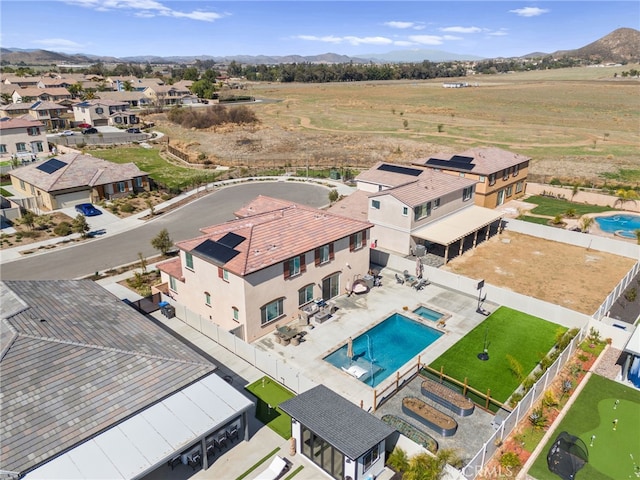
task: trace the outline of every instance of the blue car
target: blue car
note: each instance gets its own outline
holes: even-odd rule
[[[91,204],[92,203],[82,203],[84,204],[79,204],[75,206],[75,210],[85,216],[94,216],[102,214],[102,212]]]

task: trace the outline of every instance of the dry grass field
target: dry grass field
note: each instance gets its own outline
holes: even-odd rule
[[[504,288],[590,315],[593,314],[635,262],[631,259],[520,234],[506,231],[501,234],[480,245],[474,250],[452,260],[444,269],[473,278],[484,278],[487,283]]]
[[[282,167],[327,166],[365,168],[377,161],[407,162],[440,152],[453,153],[475,146],[496,146],[532,157],[531,180],[549,180],[553,177],[600,183],[605,172],[633,184],[640,182],[638,147],[640,143],[640,80],[612,77],[632,67],[598,68],[581,68],[461,78],[475,87],[454,89],[443,89],[442,80],[313,84],[254,83],[247,86],[247,93],[263,101],[252,104],[261,122],[259,126],[205,131],[185,130],[170,124],[160,114],[154,118],[158,126],[173,139],[207,155],[216,164]]]

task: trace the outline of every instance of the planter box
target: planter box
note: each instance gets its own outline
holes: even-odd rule
[[[430,379],[425,379],[421,385],[421,391],[423,395],[459,415],[463,417],[469,416],[473,413],[475,405],[472,401],[460,393],[453,390],[440,383]]]
[[[452,417],[434,408],[417,398],[413,397],[405,397],[402,402],[402,411],[408,416],[419,421],[438,433],[445,437],[453,436],[457,430],[458,424]]]

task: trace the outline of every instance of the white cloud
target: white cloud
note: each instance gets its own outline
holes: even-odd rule
[[[32,40],[31,43],[42,46],[43,48],[58,51],[77,51],[84,46],[80,44],[71,40],[59,38],[51,38],[49,39]]]
[[[478,27],[470,27],[456,26],[452,26],[450,27],[440,28],[440,31],[446,32],[461,33],[478,33],[482,32],[482,29]]]
[[[227,15],[213,12],[209,12],[198,10],[186,12],[175,10],[164,5],[160,2],[153,0],[66,0],[66,3],[86,8],[90,8],[98,11],[123,10],[132,10],[137,17],[150,18],[157,16],[161,16],[177,18],[186,18],[194,20],[212,22],[218,19],[222,18]]]
[[[487,33],[487,35],[492,36],[505,36],[509,34],[505,28],[499,30]]]
[[[415,43],[422,45],[441,45],[444,39],[440,36],[430,35],[413,35],[408,38]]]
[[[313,41],[317,41],[327,43],[332,43],[337,44],[342,43],[343,39],[341,37],[329,36],[323,36],[321,37],[309,35],[301,35],[294,37],[302,40]]]
[[[421,30],[425,28],[424,24],[418,22],[396,21],[391,21],[383,23],[384,25],[392,28],[402,29],[406,29]]]
[[[385,45],[394,44],[394,41],[386,37],[382,37],[378,36],[374,37],[368,37],[346,36],[342,37],[328,36],[299,35],[293,38],[295,38],[303,40],[337,44],[346,43],[356,46],[361,45]]]
[[[525,7],[508,11],[511,13],[515,13],[519,16],[526,17],[532,17],[541,15],[549,12],[550,10],[546,9],[542,9],[537,7]]]
[[[441,39],[446,40],[451,40],[449,41],[456,40],[463,40],[463,37],[456,36],[450,35],[445,35],[441,37],[443,38]]]

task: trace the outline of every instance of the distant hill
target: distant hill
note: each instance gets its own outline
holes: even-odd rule
[[[565,56],[576,58],[581,58],[587,60],[599,60],[603,62],[611,62],[615,63],[622,62],[636,63],[640,62],[640,31],[630,28],[620,28],[600,39],[581,48],[573,50],[557,51],[552,54],[555,58]]]
[[[407,62],[418,63],[426,60],[434,62],[483,60],[482,57],[459,54],[436,50],[401,50],[375,54],[375,53],[354,57],[332,53],[309,56],[294,55],[280,56],[251,56],[247,55],[221,56],[202,55],[194,56],[134,56],[121,58],[86,54],[66,54],[44,50],[31,50],[15,48],[0,48],[0,54],[3,62],[11,64],[44,65],[68,63],[73,64],[95,63],[100,62],[113,64],[118,63],[190,64],[198,60],[204,61],[209,60],[218,63],[229,63],[234,60],[242,64],[316,63],[332,63]],[[566,56],[589,61],[640,63],[640,31],[630,28],[620,28],[600,39],[579,49],[559,51],[550,54],[556,58]],[[530,58],[550,55],[536,52],[526,55],[520,58]]]

